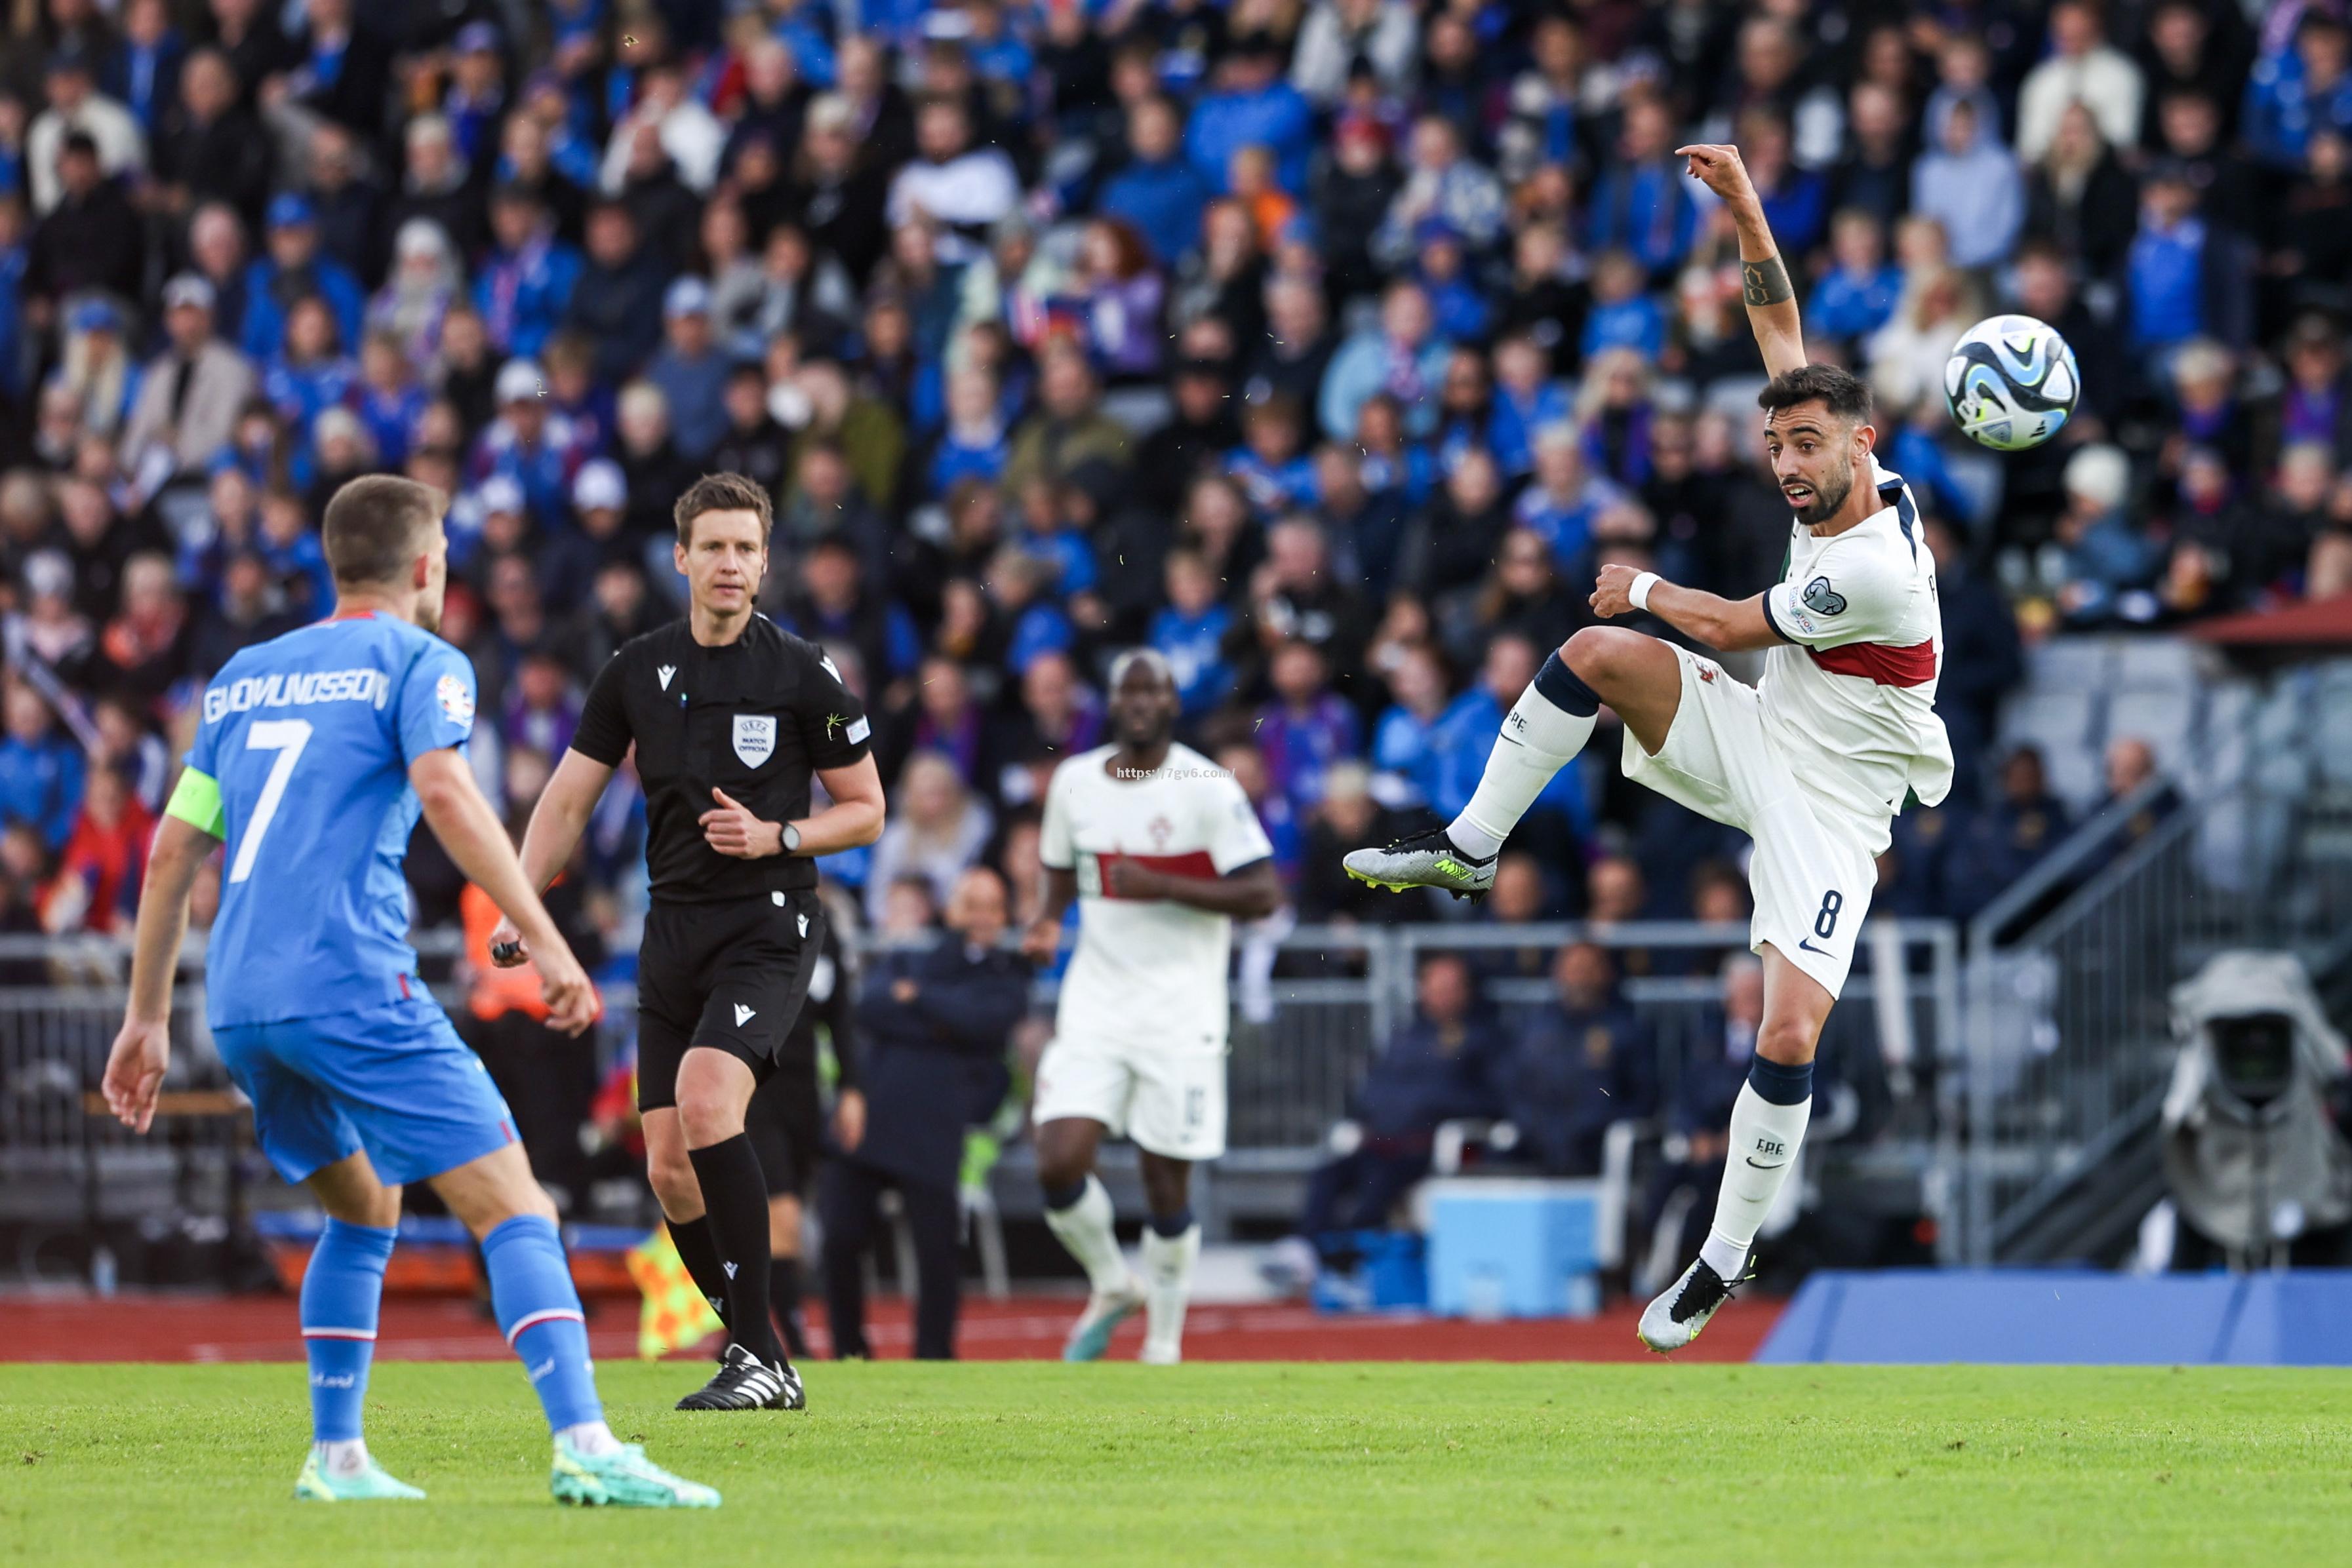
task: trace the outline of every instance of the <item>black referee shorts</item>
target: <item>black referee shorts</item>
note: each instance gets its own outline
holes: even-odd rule
[[[647,913],[639,961],[638,1105],[641,1112],[675,1107],[677,1071],[687,1051],[694,1046],[720,1050],[744,1061],[763,1083],[773,1071],[806,998],[823,943],[824,907],[812,890],[764,894],[756,898],[709,904],[654,904]]]
[[[803,1034],[800,1049],[788,1051],[755,1093],[746,1114],[746,1131],[764,1174],[770,1197],[806,1197],[821,1155],[824,1125],[814,1041]]]

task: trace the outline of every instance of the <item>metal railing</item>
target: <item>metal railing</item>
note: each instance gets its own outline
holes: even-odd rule
[[[2236,946],[2284,949],[2302,956],[2323,985],[2352,958],[2352,802],[2274,754],[2255,756],[2234,781],[2131,835],[2126,828],[2160,796],[2147,789],[2095,818],[2044,865],[1970,922],[1966,988],[1967,1095],[1963,1256],[1974,1264],[2044,1255],[2137,1218],[2097,1198],[2102,1178],[2122,1188],[2145,1157],[2177,1050],[2170,1021],[2170,990],[2215,953]],[[1999,938],[2023,921],[2026,928],[2005,945]]]
[[[1231,1171],[1252,1173],[1265,1203],[1295,1203],[1289,1182],[1310,1166],[1374,1054],[1412,1011],[1416,965],[1430,952],[1460,952],[1511,973],[1489,981],[1486,993],[1514,1028],[1550,1003],[1549,955],[1574,938],[1650,954],[1652,972],[1628,980],[1625,997],[1648,1027],[1664,1092],[1701,1052],[1722,1050],[1718,964],[1747,946],[1747,927],[1638,922],[1600,928],[1569,924],[1504,927],[1464,924],[1296,928],[1272,942],[1245,936],[1237,945],[1236,1010],[1229,1070]],[[96,1086],[124,1003],[119,982],[0,990],[0,1218],[45,1222],[60,1231],[176,1212],[220,1217],[234,1176],[262,1204],[282,1198],[236,1117],[199,1119],[141,1140],[90,1112],[84,1096]],[[1825,1052],[1892,1066],[1895,1112],[1881,1138],[1940,1215],[1957,1151],[1958,1119],[1948,1100],[1959,1043],[1959,943],[1948,923],[1875,920],[1823,1042]],[[188,980],[177,993],[172,1090],[228,1087],[202,1024],[201,980]],[[623,1051],[634,1024],[628,995],[610,990],[600,1052]],[[107,943],[77,944],[74,962],[83,975],[109,975]],[[455,945],[441,937],[420,945],[431,956],[446,956]],[[1511,953],[1533,955],[1521,966],[1498,962]],[[1053,986],[1045,982],[1036,999],[1049,1008]],[[1286,1172],[1269,1188],[1261,1177]]]

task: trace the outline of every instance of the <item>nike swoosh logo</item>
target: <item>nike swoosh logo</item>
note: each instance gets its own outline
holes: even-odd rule
[[[1784,1168],[1785,1161],[1780,1164],[1767,1165],[1755,1161],[1752,1156],[1747,1156],[1747,1163],[1752,1167],[1768,1171]]]
[[[1816,946],[1808,940],[1801,938],[1799,946],[1801,949],[1825,956],[1834,956],[1828,954],[1826,949]]]

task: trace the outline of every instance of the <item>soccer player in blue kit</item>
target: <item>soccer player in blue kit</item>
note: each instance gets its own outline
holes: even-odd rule
[[[566,1503],[715,1508],[717,1491],[667,1473],[614,1437],[603,1418],[583,1316],[548,1198],[534,1179],[503,1099],[417,977],[402,860],[420,812],[457,863],[528,935],[554,1026],[576,1036],[595,1019],[593,988],[550,920],[463,755],[477,707],[474,674],[465,656],[437,636],[448,553],[439,493],[404,478],[373,475],[347,483],[328,504],[322,531],[339,601],[333,617],[238,653],[205,688],[196,740],[155,837],[138,914],[130,1002],[103,1080],[109,1107],[130,1127],[147,1130],[168,1065],[170,995],[193,883],[217,842],[226,849],[221,903],[207,948],[207,1016],[220,1056],[252,1103],[260,1146],[286,1180],[306,1184],[329,1218],[305,1272],[299,1311],[310,1370],[314,1443],[295,1486],[297,1499],[327,1501],[423,1498],[367,1454],[361,1420],[383,1281],[405,1183],[425,1180],[479,1240],[499,1325],[527,1370],[553,1432],[552,1495]]]

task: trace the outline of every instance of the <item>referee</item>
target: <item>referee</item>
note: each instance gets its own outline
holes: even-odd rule
[[[728,1324],[730,1340],[716,1375],[678,1409],[802,1408],[804,1391],[772,1325],[769,1191],[745,1117],[755,1091],[777,1068],[816,970],[825,924],[812,857],[875,842],[886,810],[864,709],[821,653],[753,611],[766,563],[773,515],[766,490],[737,474],[700,477],[675,504],[675,564],[688,584],[688,617],[625,643],[593,681],[575,736],[530,818],[521,856],[535,888],[547,885],[565,863],[602,791],[631,750],[647,802],[650,900],[639,960],[638,1093],[651,1181],[685,1266]],[[509,925],[493,933],[493,959],[509,965],[528,956]],[[813,773],[834,804],[810,815]]]

